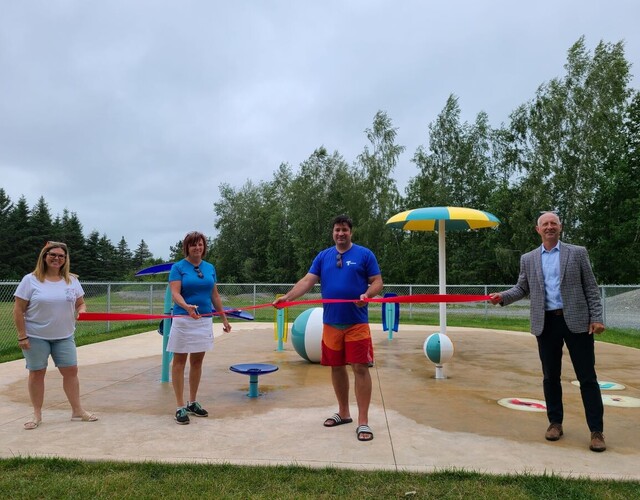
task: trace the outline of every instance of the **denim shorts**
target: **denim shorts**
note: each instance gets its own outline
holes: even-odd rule
[[[73,335],[63,339],[51,340],[29,337],[30,348],[22,350],[24,356],[26,361],[26,368],[31,371],[41,370],[47,368],[49,355],[51,355],[56,367],[63,368],[77,365],[77,353],[74,336]]]

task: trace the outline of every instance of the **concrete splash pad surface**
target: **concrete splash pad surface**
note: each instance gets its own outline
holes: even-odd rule
[[[321,423],[337,410],[328,368],[306,362],[286,343],[284,352],[277,352],[271,324],[233,323],[233,333],[220,335],[218,323],[214,350],[206,356],[198,399],[211,415],[207,418],[191,418],[191,425],[179,426],[173,420],[175,404],[171,383],[160,383],[162,339],[155,331],[78,348],[83,405],[101,418],[95,423],[70,422],[70,411],[57,370],[50,365],[47,376],[43,424],[31,432],[21,428],[31,414],[23,360],[0,364],[0,456],[62,457],[93,460],[190,462],[304,466],[423,471],[462,469],[485,473],[526,473],[640,480],[639,409],[605,406],[605,435],[609,450],[599,454],[588,451],[589,437],[580,396],[568,355],[564,359],[563,383],[565,406],[564,437],[556,443],[545,442],[546,413],[511,410],[496,403],[502,398],[543,399],[535,338],[527,333],[451,327],[447,332],[455,347],[454,357],[445,367],[446,380],[435,380],[435,367],[423,354],[422,343],[437,327],[403,325],[390,342],[380,327],[372,324],[377,364],[372,368],[373,392],[369,423],[376,436],[370,443],[356,441],[356,423],[325,429]],[[595,345],[599,379],[625,384],[626,389],[616,393],[640,399],[640,350],[599,342]],[[278,365],[279,371],[260,377],[260,398],[247,398],[249,378],[230,371],[228,366],[239,363],[268,363]],[[351,417],[358,418],[351,387]]]

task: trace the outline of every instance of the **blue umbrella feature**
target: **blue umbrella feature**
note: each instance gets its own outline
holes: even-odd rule
[[[174,262],[168,262],[166,263],[158,264],[141,270],[136,273],[135,276],[141,276],[157,274],[165,273],[169,273],[172,266],[173,266]]]

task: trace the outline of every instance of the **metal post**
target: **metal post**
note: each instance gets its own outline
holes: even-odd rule
[[[447,293],[446,286],[446,248],[445,243],[446,239],[445,232],[445,220],[438,220],[439,227],[438,229],[439,251],[439,294],[444,295]],[[447,304],[444,302],[440,302],[439,306],[440,318],[440,333],[444,335],[446,334],[447,309]]]
[[[278,343],[277,351],[280,352],[284,351],[284,347],[283,343],[285,322],[284,315],[285,317],[285,312],[283,308],[276,310],[277,337]]]
[[[258,375],[253,373],[250,376],[249,391],[248,396],[251,397],[257,397],[259,396],[258,385]]]
[[[107,312],[111,312],[111,285],[110,282],[107,286]],[[110,323],[111,322],[107,321],[106,328],[107,332],[110,332]]]
[[[484,301],[484,314],[485,320],[487,320],[488,314],[488,307],[489,301]],[[488,295],[488,288],[486,284],[484,287],[484,294],[485,296]]]
[[[386,315],[386,324],[388,332],[388,340],[393,340],[393,329],[395,322],[395,303],[386,303],[384,305],[386,309],[385,311]]]
[[[163,342],[162,363],[161,382],[169,382],[170,379],[169,374],[169,368],[173,353],[167,352],[167,347],[171,324],[171,320],[167,318],[163,320]],[[169,285],[167,285],[165,293],[164,306],[163,314],[167,315],[171,314],[172,299]]]
[[[413,305],[411,302],[409,305],[409,318],[410,320],[413,319],[412,313],[412,309]],[[408,291],[410,297],[412,294],[412,287],[413,286],[409,285],[409,289]]]

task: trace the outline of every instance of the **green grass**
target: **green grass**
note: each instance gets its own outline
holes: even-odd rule
[[[57,498],[131,498],[144,499],[173,498],[177,499],[208,498],[244,499],[251,498],[297,499],[350,498],[427,498],[522,499],[593,498],[624,499],[640,497],[640,482],[607,480],[569,479],[553,475],[536,476],[527,474],[508,476],[492,476],[454,470],[426,473],[383,471],[359,471],[330,468],[315,469],[296,466],[251,467],[247,466],[192,464],[85,462],[73,460],[12,458],[0,461],[0,490],[5,498]]]

